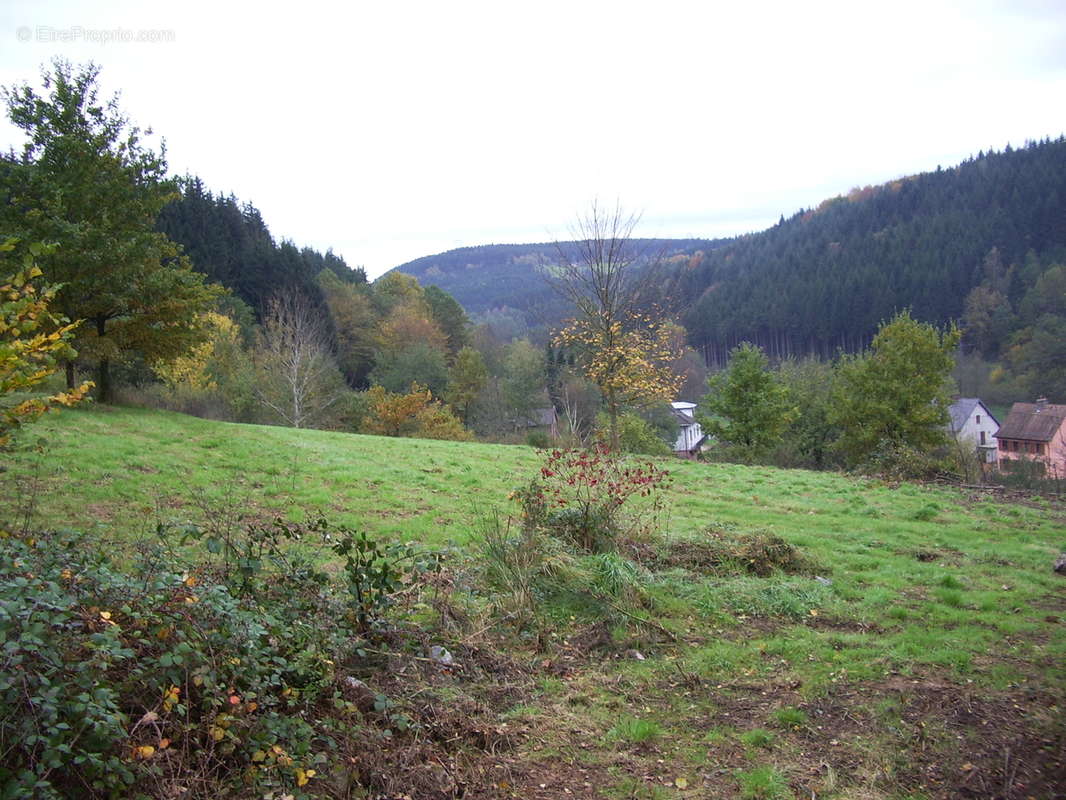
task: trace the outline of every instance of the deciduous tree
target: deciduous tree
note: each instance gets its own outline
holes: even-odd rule
[[[469,422],[470,409],[488,380],[488,374],[484,359],[480,353],[472,347],[467,346],[460,349],[450,371],[446,399],[465,425]]]
[[[15,251],[16,243],[10,240],[0,244],[0,447],[8,444],[15,429],[58,405],[69,406],[81,401],[92,386],[89,381],[73,390],[52,395],[30,394],[35,387],[55,371],[58,360],[75,356],[70,344],[78,323],[72,323],[50,312],[49,305],[55,294],[55,287],[38,288],[37,281],[42,274],[33,257],[47,249],[39,245],[33,245],[26,249],[16,267],[9,257]],[[14,272],[6,274],[12,266]]]
[[[429,389],[414,383],[407,393],[390,392],[381,386],[374,386],[366,393],[368,404],[367,414],[363,423],[363,432],[372,434],[461,441],[471,440],[473,436],[450,410],[434,399]]]
[[[766,356],[760,348],[746,341],[731,352],[728,367],[707,379],[708,392],[701,401],[702,423],[705,431],[723,440],[746,460],[761,457],[777,443],[796,415],[787,389],[769,368]]]
[[[851,464],[860,464],[880,449],[909,449],[925,453],[947,441],[946,427],[952,392],[950,378],[960,334],[955,326],[943,331],[915,320],[904,310],[882,325],[866,353],[842,357],[836,369],[829,420],[843,429],[838,446]]]
[[[631,237],[639,217],[625,214],[619,206],[609,213],[594,204],[588,213],[577,220],[574,232],[574,254],[567,248],[559,247],[560,262],[545,273],[548,284],[574,307],[576,315],[556,336],[556,341],[576,351],[584,372],[599,387],[608,416],[610,448],[619,448],[619,413],[625,405],[673,400],[680,382],[669,365],[680,357],[670,325],[648,305],[655,293],[653,264],[648,264]]]
[[[317,421],[343,396],[345,385],[332,355],[330,338],[324,320],[305,298],[298,294],[287,293],[275,296],[268,302],[260,344],[256,354],[259,382],[257,393],[262,404],[273,412],[287,425],[298,428],[305,427]]]
[[[68,318],[85,320],[73,333],[80,356],[96,362],[99,399],[112,400],[111,363],[135,352],[150,362],[170,359],[202,340],[203,332],[196,319],[220,295],[220,287],[208,286],[171,241],[153,229],[158,212],[174,193],[174,184],[167,179],[164,149],[157,153],[145,146],[140,129],[131,126],[113,98],[105,103],[98,99],[98,67],[90,64],[78,71],[59,59],[43,75],[44,94],[27,85],[2,91],[11,121],[29,136],[21,155],[5,169],[8,201],[0,206],[0,216],[10,232],[28,241],[57,242],[59,247],[40,261],[50,279],[60,284],[51,307]],[[74,386],[73,361],[68,360],[68,386]]]

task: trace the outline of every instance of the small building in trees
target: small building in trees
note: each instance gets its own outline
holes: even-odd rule
[[[553,405],[531,409],[527,415],[517,420],[515,427],[526,432],[540,432],[546,434],[552,442],[558,438],[558,415]]]
[[[694,459],[698,454],[707,438],[695,417],[696,403],[681,401],[676,401],[671,403],[672,412],[680,427],[679,432],[673,447],[674,453],[680,457]]]
[[[1048,403],[1047,398],[1040,398],[1034,403],[1015,403],[998,433],[998,453],[1001,466],[1008,466],[1010,462],[1025,460],[1043,464],[1047,474],[1051,477],[1066,477],[1066,405]]]
[[[958,444],[971,443],[983,463],[995,463],[998,448],[997,437],[1000,425],[991,412],[979,398],[959,398],[949,406],[949,426],[951,434]]]

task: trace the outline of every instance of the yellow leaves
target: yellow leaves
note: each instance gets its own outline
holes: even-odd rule
[[[0,290],[4,293],[0,297],[0,397],[17,392],[29,391],[55,371],[58,359],[75,356],[69,342],[78,323],[70,323],[48,311],[48,303],[54,295],[54,288],[46,287],[39,294],[30,281],[40,276],[41,272],[35,265],[6,279]],[[82,400],[93,384],[87,383],[78,389],[46,397],[36,397],[0,410],[0,446],[10,441],[9,431],[26,422],[31,421],[57,405],[71,406]]]
[[[266,754],[263,750],[258,750],[253,753],[251,759],[253,763],[260,763],[266,760]]]
[[[148,745],[145,745],[134,748],[134,756],[136,759],[143,760],[151,758],[156,751],[155,747]]]
[[[181,688],[175,686],[171,686],[164,695],[163,702],[163,707],[166,712],[170,712],[180,699]]]
[[[674,782],[675,786],[680,790],[685,790],[688,786],[688,780],[684,777],[677,777]]]
[[[218,726],[212,726],[209,731],[209,733],[212,739],[217,742],[221,741],[225,736],[225,729]]]
[[[316,773],[315,770],[311,769],[306,770],[299,768],[294,770],[297,786],[302,787],[308,783],[310,779],[314,777]]]
[[[154,364],[153,370],[171,390],[181,386],[197,389],[212,389],[216,387],[210,375],[210,364],[224,348],[238,344],[239,338],[239,328],[231,318],[216,312],[207,312],[196,316],[196,326],[207,336],[204,341],[168,361]]]
[[[612,394],[625,401],[638,402],[672,399],[680,385],[680,379],[669,366],[681,353],[674,324],[652,320],[648,315],[630,315],[627,319],[610,321],[594,317],[574,320],[555,336],[556,343],[573,347],[580,355],[585,374],[606,394]]]

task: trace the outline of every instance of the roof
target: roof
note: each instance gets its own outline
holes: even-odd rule
[[[543,408],[534,409],[531,416],[537,425],[546,426],[550,426],[556,423],[557,417],[554,405]]]
[[[671,405],[673,415],[682,426],[688,426],[695,424],[695,418],[694,414],[697,404],[685,401],[673,401]]]
[[[979,398],[962,398],[960,397],[949,406],[950,424],[952,432],[957,432],[961,430],[978,405],[981,406],[988,417],[998,424],[998,422]]]
[[[1066,405],[1039,403],[1015,403],[997,435],[999,439],[1016,439],[1034,441],[1050,441],[1066,420]]]

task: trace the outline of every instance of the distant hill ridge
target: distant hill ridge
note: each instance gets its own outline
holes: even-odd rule
[[[497,308],[506,307],[527,311],[547,305],[557,305],[559,301],[543,282],[537,271],[540,266],[559,262],[560,249],[568,255],[573,255],[574,242],[549,242],[529,244],[492,244],[459,248],[434,255],[422,257],[398,266],[396,270],[416,277],[422,285],[434,284],[451,294],[468,312],[476,314]],[[656,239],[633,239],[635,252],[669,260],[722,244],[729,240],[681,239]]]
[[[799,212],[762,232],[729,239],[644,240],[668,262],[662,288],[679,312],[693,344],[714,362],[740,340],[753,341],[777,356],[861,348],[882,321],[906,307],[919,319],[944,325],[962,316],[966,295],[983,280],[982,262],[994,247],[1007,268],[1034,259],[1044,264],[1066,262],[1066,139],[1062,136],[972,157],[958,165],[855,190]],[[469,246],[412,261],[395,268],[448,291],[472,314],[504,306],[523,310],[560,304],[534,272],[537,264],[557,261],[559,244]],[[1009,293],[1012,303],[1021,298],[1040,270],[1012,269]]]

